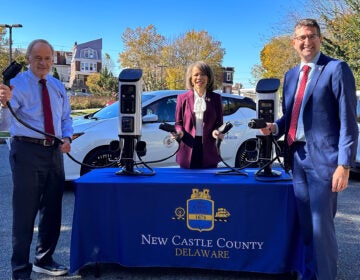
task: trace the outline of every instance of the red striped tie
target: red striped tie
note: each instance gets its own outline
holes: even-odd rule
[[[54,130],[52,113],[50,101],[49,94],[46,84],[46,80],[44,79],[42,79],[38,81],[42,86],[42,98],[43,104],[44,122],[45,132],[49,133],[49,134],[53,135],[55,134]],[[50,137],[46,136],[46,139],[50,140],[54,140]]]
[[[292,112],[290,126],[289,131],[287,137],[287,141],[289,146],[291,146],[295,140],[295,138],[297,127],[299,115],[300,110],[303,98],[306,85],[308,78],[308,74],[311,68],[307,65],[304,65],[302,69],[303,71],[303,76],[301,80],[297,95],[296,96]]]

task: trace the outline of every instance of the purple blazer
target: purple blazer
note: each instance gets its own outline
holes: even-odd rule
[[[175,125],[177,130],[181,130],[185,133],[180,144],[180,148],[176,156],[177,163],[183,168],[190,168],[190,164],[191,160],[193,143],[195,138],[196,130],[196,119],[194,111],[194,93],[192,89],[182,94],[178,95],[177,100],[175,118]],[[203,168],[215,168],[220,160],[216,146],[216,140],[212,136],[212,131],[219,128],[223,123],[222,102],[221,95],[213,92],[207,92],[205,101],[206,103],[206,109],[204,113],[203,126]]]

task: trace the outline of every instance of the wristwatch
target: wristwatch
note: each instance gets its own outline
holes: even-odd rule
[[[340,165],[345,169],[350,169],[350,166],[348,165]]]
[[[71,144],[72,142],[72,138],[70,137],[65,137],[62,139],[68,139]]]

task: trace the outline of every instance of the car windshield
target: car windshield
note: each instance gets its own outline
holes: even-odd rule
[[[117,101],[112,104],[101,109],[92,115],[91,118],[100,119],[105,119],[114,118],[119,116],[119,102]],[[145,94],[147,95],[142,95],[142,101],[143,103],[148,100],[154,98],[155,95]]]

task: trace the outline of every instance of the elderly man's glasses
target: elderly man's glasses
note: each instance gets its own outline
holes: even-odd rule
[[[319,34],[312,34],[308,35],[301,35],[293,38],[295,39],[302,42],[306,40],[307,39],[311,41],[317,39],[315,38],[319,37]]]

